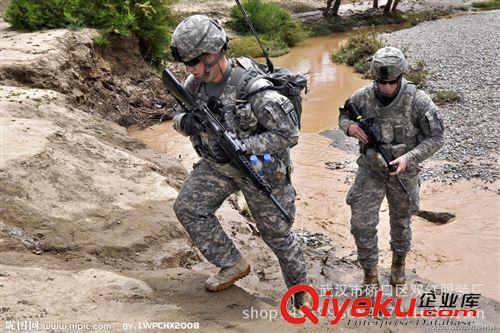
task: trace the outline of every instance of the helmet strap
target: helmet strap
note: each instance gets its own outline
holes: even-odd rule
[[[225,55],[225,51],[223,48],[219,53],[215,60],[209,63],[204,59],[202,59],[202,63],[204,64],[204,73],[201,79],[203,81],[204,81],[209,78],[208,77],[209,73],[212,68],[213,67],[219,63],[220,59],[222,59]],[[221,70],[222,76],[223,74],[219,64],[219,69]]]

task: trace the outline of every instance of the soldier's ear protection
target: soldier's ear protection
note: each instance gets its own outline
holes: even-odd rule
[[[180,55],[176,46],[172,45],[170,47],[171,54],[173,58],[176,62],[182,62],[181,56]]]

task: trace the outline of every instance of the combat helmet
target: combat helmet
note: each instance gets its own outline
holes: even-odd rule
[[[394,79],[400,77],[403,73],[408,73],[409,69],[409,65],[402,51],[394,47],[385,47],[378,50],[374,55],[372,59],[371,66],[370,70],[373,77],[377,80],[383,80]]]
[[[172,55],[175,60],[181,62],[188,63],[192,60],[197,58],[206,53],[215,54],[221,50],[226,51],[228,44],[228,38],[226,33],[220,24],[215,20],[203,15],[193,15],[183,20],[177,27],[172,35],[171,50]]]

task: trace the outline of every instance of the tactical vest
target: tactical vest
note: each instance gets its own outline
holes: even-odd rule
[[[239,133],[237,122],[235,116],[235,110],[236,104],[243,103],[248,103],[248,100],[240,100],[240,92],[244,90],[244,84],[249,84],[244,79],[248,71],[237,63],[234,59],[230,59],[229,65],[231,69],[225,86],[221,94],[218,98],[220,100],[222,107],[218,112],[213,112],[227,129],[235,133]],[[195,149],[199,155],[205,158],[220,170],[225,169],[232,169],[228,166],[223,165],[216,156],[217,152],[213,150],[214,144],[214,138],[211,138],[209,133],[203,132],[198,135],[190,137]],[[190,92],[194,94],[196,99],[200,102],[209,103],[209,96],[206,94],[205,85],[197,80],[190,88]],[[290,151],[286,150],[279,153],[273,157],[282,162],[284,166],[291,166]],[[259,125],[256,131],[251,134],[256,134],[266,129]],[[227,172],[233,173],[234,169]]]
[[[227,108],[235,105],[236,101],[236,94],[238,82],[245,71],[244,69],[234,65],[234,64],[231,60],[229,64],[230,68],[229,76],[220,96],[216,96],[220,101],[223,108],[219,110],[212,110],[213,114],[231,131],[236,132],[235,124],[231,121],[227,122],[228,114],[232,112],[232,110]],[[215,144],[214,142],[215,138],[211,138],[208,132],[203,132],[190,138],[195,149],[199,155],[214,163],[222,162],[221,153],[214,150]],[[195,95],[195,99],[200,103],[209,104],[209,99],[210,99],[205,90],[205,86],[201,81],[193,80],[190,85],[190,92]]]
[[[404,154],[417,146],[423,136],[423,134],[418,124],[418,116],[413,103],[415,97],[418,90],[414,84],[403,79],[401,88],[395,99],[387,106],[380,105],[375,94],[375,86],[366,87],[361,93],[360,99],[356,101],[359,111],[365,120],[373,117],[373,126],[377,128],[381,134],[382,146],[389,155],[394,159]],[[360,151],[363,155],[370,146],[361,144]]]

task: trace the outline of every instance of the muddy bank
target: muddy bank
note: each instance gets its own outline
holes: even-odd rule
[[[176,221],[171,207],[179,186],[186,174],[185,168],[174,159],[148,149],[140,142],[129,137],[125,130],[116,124],[79,108],[72,87],[77,87],[81,74],[72,66],[66,73],[61,65],[70,63],[73,53],[64,46],[66,41],[71,40],[77,49],[86,54],[93,54],[89,42],[90,31],[55,30],[27,35],[2,29],[2,41],[0,73],[0,118],[1,139],[0,174],[0,234],[2,306],[1,319],[25,319],[70,320],[75,317],[73,309],[83,309],[97,297],[107,307],[111,299],[118,299],[118,303],[131,304],[128,313],[138,312],[134,309],[134,290],[139,295],[150,290],[143,282],[130,280],[109,271],[123,269],[186,267],[200,261],[183,229]],[[77,63],[84,71],[99,62],[104,66],[112,66],[102,58]],[[98,318],[104,306],[87,307],[88,318],[82,314],[83,319]],[[74,294],[74,287],[89,291]],[[59,269],[73,269],[63,273]],[[118,310],[116,318],[122,318]]]
[[[112,39],[109,47],[103,48],[94,45],[93,40],[97,34],[95,30],[85,29],[77,33],[69,33],[64,30],[51,30],[22,34],[10,31],[7,24],[3,20],[0,24],[2,31],[2,61],[4,65],[0,73],[0,80],[6,84],[19,87],[49,89],[65,95],[70,103],[91,114],[97,114],[104,118],[124,126],[135,124],[149,125],[171,117],[170,107],[173,100],[164,91],[159,73],[154,70],[141,58],[137,41],[133,39]],[[26,67],[27,61],[32,66]],[[176,71],[176,65],[171,68]]]

